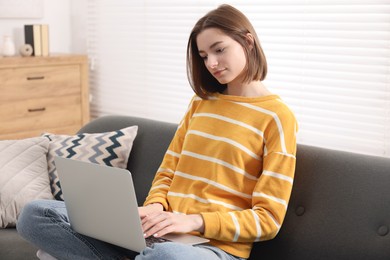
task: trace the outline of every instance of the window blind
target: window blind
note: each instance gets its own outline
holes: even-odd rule
[[[88,54],[91,60],[91,71],[92,115],[96,117],[107,114],[124,114],[168,121],[177,123],[182,117],[193,94],[186,77],[185,58],[187,40],[194,23],[208,11],[223,3],[231,4],[246,14],[256,29],[269,64],[268,76],[264,82],[272,92],[280,95],[296,114],[299,124],[298,142],[333,149],[390,157],[390,0],[306,0],[212,1],[175,1],[171,0],[161,1],[154,0],[136,1],[115,0],[109,1],[89,0],[87,10],[87,24]]]

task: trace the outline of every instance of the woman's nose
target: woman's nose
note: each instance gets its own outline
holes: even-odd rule
[[[208,57],[207,61],[207,65],[210,69],[214,69],[218,66],[218,62],[217,59],[210,57]]]

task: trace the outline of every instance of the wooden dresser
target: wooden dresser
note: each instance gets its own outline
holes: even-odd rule
[[[48,57],[0,57],[0,140],[11,139],[18,139],[38,136],[44,132],[60,134],[74,134],[83,125],[89,121],[89,97],[88,74],[88,61],[86,55],[52,55]]]

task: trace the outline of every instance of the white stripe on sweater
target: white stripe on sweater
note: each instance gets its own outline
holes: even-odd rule
[[[256,206],[251,210],[255,210],[253,211],[261,209],[265,211],[272,221],[277,228],[279,230],[281,227],[282,226],[278,223],[273,215],[273,214],[264,208],[261,208]]]
[[[170,187],[168,185],[162,184],[160,185],[154,186],[149,190],[151,191],[157,189],[167,189]]]
[[[271,177],[280,179],[288,182],[292,184],[293,184],[293,178],[286,176],[282,174],[270,171],[263,170],[262,175],[269,176]]]
[[[296,159],[296,156],[292,154],[289,153],[275,152],[274,153],[289,157],[292,157],[290,158]]]
[[[263,108],[249,104],[246,103],[236,102],[235,103],[246,107],[260,112],[266,114],[267,114],[273,117],[276,124],[278,128],[280,139],[281,144],[283,153],[286,153],[287,155],[287,150],[285,141],[283,128],[280,120],[278,116],[275,112],[267,110]]]
[[[280,222],[279,224],[272,213],[267,210],[266,211],[268,215],[271,219],[276,227],[277,227],[278,231],[280,230],[281,226]]]
[[[193,194],[186,194],[174,192],[169,191],[168,194],[168,196],[186,198],[190,198],[202,203],[207,204],[215,204],[224,206],[226,208],[236,210],[243,210],[243,208],[230,204],[221,201],[210,199],[205,199],[197,196]]]
[[[165,172],[172,173],[173,175],[174,171],[168,168],[164,168],[160,167],[157,171],[158,173],[161,172]]]
[[[262,232],[260,223],[260,219],[258,215],[256,214],[254,210],[251,209],[250,212],[252,213],[256,227],[257,234],[255,239],[254,242],[256,242],[260,241],[261,236]]]
[[[208,117],[213,118],[227,122],[243,127],[259,135],[263,138],[263,132],[256,128],[252,126],[237,120],[236,120],[226,117],[217,114],[207,113],[196,113],[192,116],[195,117]]]
[[[199,181],[203,182],[209,185],[211,185],[227,192],[246,198],[250,199],[253,197],[249,194],[243,193],[233,189],[221,184],[214,181],[210,180],[206,178],[195,176],[183,172],[177,171],[176,170],[175,175],[180,176],[187,179]]]
[[[243,175],[249,179],[255,180],[259,179],[256,177],[251,175],[242,169],[224,161],[216,158],[203,155],[187,151],[182,151],[182,155],[186,155],[192,157],[203,160],[219,164],[232,170],[238,173]]]
[[[170,150],[169,149],[166,153],[178,158],[180,158],[180,154],[172,151]]]
[[[273,201],[277,203],[282,204],[285,208],[286,210],[287,208],[287,202],[285,200],[269,195],[266,194],[261,192],[260,193],[258,192],[253,192],[252,196],[255,197],[262,197]]]
[[[240,226],[237,218],[234,214],[233,212],[228,212],[229,214],[232,218],[232,220],[235,226],[235,235],[233,239],[233,242],[237,242],[240,235]]]
[[[232,145],[246,153],[250,156],[257,160],[260,160],[259,156],[257,155],[253,152],[243,145],[231,139],[224,137],[217,136],[206,133],[200,131],[194,130],[189,130],[187,134],[191,134],[204,137],[210,139],[218,141],[221,141]]]

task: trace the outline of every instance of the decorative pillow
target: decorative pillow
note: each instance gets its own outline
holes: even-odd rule
[[[47,158],[46,160],[49,142],[47,138],[41,137],[18,140],[10,140],[0,141],[0,224],[1,228],[16,226],[17,219],[22,208],[27,203],[36,199],[53,199],[49,184]]]
[[[85,133],[71,136],[67,135],[44,134],[50,141],[47,159],[51,191],[56,200],[63,200],[63,197],[60,183],[54,161],[54,157],[57,156],[74,159],[121,168],[126,168],[131,149],[138,130],[138,126],[132,126],[116,131],[92,134]]]

